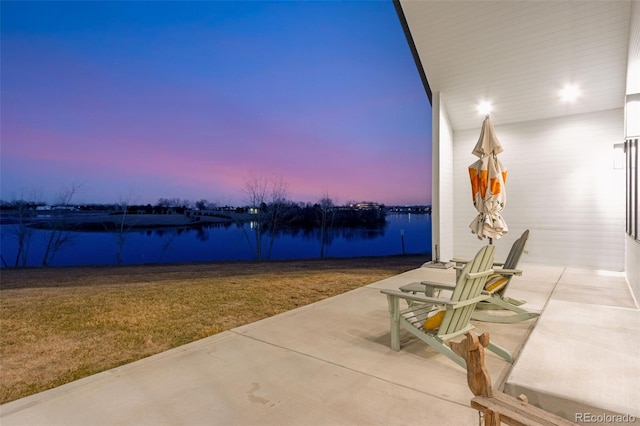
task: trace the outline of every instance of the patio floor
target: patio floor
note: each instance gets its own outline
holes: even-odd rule
[[[105,372],[0,406],[1,425],[344,425],[478,425],[478,412],[468,407],[472,395],[467,386],[466,370],[405,332],[400,352],[389,349],[389,320],[386,298],[379,291],[420,280],[453,281],[454,271],[422,267],[347,293],[253,323]],[[530,401],[571,418],[577,410],[631,414],[640,419],[640,411],[634,401],[640,401],[640,346],[638,342],[640,314],[622,274],[582,269],[523,264],[524,275],[512,281],[508,295],[529,301],[525,307],[544,313],[539,319],[510,325],[476,322],[477,332],[489,331],[492,340],[512,351],[517,358],[513,366],[487,351],[487,365],[495,387],[501,388],[506,382],[506,391],[527,394]]]

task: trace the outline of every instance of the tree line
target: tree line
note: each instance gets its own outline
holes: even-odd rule
[[[257,261],[270,257],[277,233],[287,228],[302,228],[318,230],[320,237],[319,257],[324,258],[326,245],[332,238],[332,233],[336,228],[355,227],[377,227],[385,223],[386,207],[375,203],[350,203],[340,206],[336,205],[326,192],[316,203],[302,203],[289,200],[287,186],[280,180],[270,180],[263,178],[251,178],[244,184],[245,205],[241,207],[221,206],[203,199],[193,202],[176,198],[160,198],[156,204],[135,204],[128,201],[111,204],[90,204],[80,205],[72,204],[72,200],[78,189],[76,185],[60,193],[56,203],[46,212],[47,220],[39,225],[50,231],[40,265],[49,266],[58,251],[72,243],[75,231],[79,230],[72,217],[75,212],[106,212],[120,219],[104,225],[104,230],[112,233],[116,239],[116,264],[123,264],[121,253],[132,225],[124,220],[127,216],[135,214],[183,214],[192,217],[194,225],[198,225],[202,216],[215,215],[224,217],[232,221],[241,222],[251,221],[252,225],[249,229],[243,228],[247,242],[254,252]],[[10,214],[12,227],[9,232],[17,241],[17,253],[13,260],[6,259],[3,252],[1,259],[4,267],[27,267],[27,258],[31,246],[35,218],[46,203],[17,199],[9,202],[1,201],[3,220]]]

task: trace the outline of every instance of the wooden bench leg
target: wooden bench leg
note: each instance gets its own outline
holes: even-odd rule
[[[503,420],[508,425],[533,426],[549,425],[560,426],[577,426],[575,423],[531,405],[529,405],[526,396],[522,395],[517,399],[501,392],[494,392],[491,387],[491,380],[485,365],[484,347],[488,348],[502,356],[511,355],[505,350],[490,342],[489,333],[484,333],[479,337],[472,332],[468,332],[464,341],[458,342],[451,342],[450,344],[454,352],[464,358],[467,364],[467,377],[469,388],[475,396],[471,401],[471,407],[479,411],[481,423],[484,414],[484,425],[489,426],[499,426]]]
[[[494,411],[490,409],[487,409],[484,413],[484,426],[499,426],[501,425],[500,414],[499,412]]]

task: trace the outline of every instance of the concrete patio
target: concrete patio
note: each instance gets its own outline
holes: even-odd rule
[[[454,271],[421,267],[363,288],[170,350],[161,354],[0,406],[1,425],[429,425],[478,425],[478,412],[468,407],[472,395],[467,386],[465,370],[407,333],[402,338],[402,351],[396,352],[389,349],[389,320],[386,298],[379,291],[420,280],[453,281]],[[508,295],[527,300],[526,308],[542,312],[541,318],[511,325],[475,322],[478,332],[490,331],[492,340],[512,351],[517,359],[513,366],[487,351],[487,365],[495,386],[515,394],[525,393],[530,401],[573,420],[576,412],[632,414],[640,424],[640,344],[638,338],[640,314],[622,273],[529,264],[520,264],[525,273],[512,281]]]

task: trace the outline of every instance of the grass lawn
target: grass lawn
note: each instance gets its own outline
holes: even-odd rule
[[[0,403],[7,402],[164,351],[171,348],[333,296],[418,267],[426,260],[422,255],[322,260],[251,262],[231,262],[113,267],[34,268],[2,270],[0,278]]]

